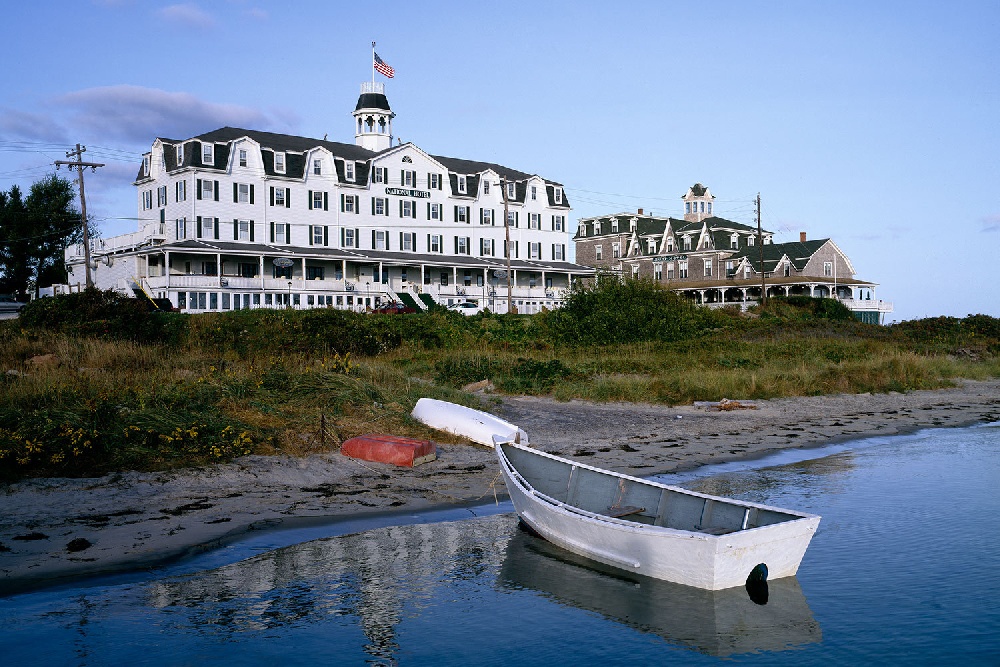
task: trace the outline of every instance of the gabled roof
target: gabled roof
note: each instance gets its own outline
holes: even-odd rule
[[[764,267],[765,272],[773,271],[781,259],[786,256],[795,268],[801,271],[816,252],[831,239],[817,239],[803,242],[798,241],[775,244],[766,244],[762,246],[747,247],[734,254],[731,259],[737,260],[745,257],[756,271],[760,271],[761,248],[763,248]]]
[[[750,234],[756,234],[756,228],[740,223],[714,216],[705,218],[700,221],[690,221],[669,217],[659,217],[640,215],[628,212],[624,212],[580,220],[577,238],[582,238],[580,231],[586,229],[592,230],[594,222],[599,220],[602,224],[602,235],[611,233],[609,222],[612,218],[617,218],[619,222],[619,233],[630,231],[629,222],[632,218],[637,218],[637,231],[640,235],[663,234],[668,223],[675,235],[686,234],[700,234],[705,225],[713,235],[719,232],[729,233],[738,232],[743,235]],[[763,230],[765,234],[770,235],[771,231]]]

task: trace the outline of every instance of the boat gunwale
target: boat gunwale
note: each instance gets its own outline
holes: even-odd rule
[[[730,539],[739,534],[752,534],[779,526],[822,518],[818,515],[758,503],[697,492],[573,461],[531,447],[527,447],[510,442],[496,442],[495,447],[506,477],[519,486],[527,494],[558,510],[596,522],[605,523],[639,533],[660,533],[665,535],[709,538],[715,540]],[[750,528],[743,528],[720,534],[652,525],[596,513],[555,499],[535,489],[513,465],[502,450],[504,444],[567,465],[574,466],[612,477],[703,499],[717,501],[741,507],[774,511],[794,517],[787,521]]]

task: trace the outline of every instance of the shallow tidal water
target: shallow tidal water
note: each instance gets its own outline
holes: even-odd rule
[[[255,665],[259,664],[404,665],[560,665],[711,664],[719,661],[746,664],[1000,664],[1000,424],[864,440],[824,452],[784,453],[771,460],[716,467],[659,479],[702,491],[821,514],[823,519],[796,577],[769,582],[766,605],[754,602],[742,588],[712,593],[633,576],[580,559],[522,531],[508,504],[391,519],[406,525],[341,524],[261,536],[157,571],[107,577],[0,599],[0,661],[10,665]]]

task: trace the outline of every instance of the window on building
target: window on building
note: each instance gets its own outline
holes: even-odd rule
[[[401,182],[404,187],[415,187],[416,181],[416,171],[408,170],[402,170],[402,175]]]
[[[385,174],[387,168],[379,167],[375,167],[373,175],[373,182],[378,183],[385,183],[387,180]]]
[[[436,173],[428,173],[428,189],[441,189],[441,185],[440,181],[441,179],[440,174]]]
[[[237,184],[238,193],[237,202],[240,203],[250,203],[250,184]]]
[[[612,243],[612,258],[621,258],[621,247],[620,243]]]
[[[202,161],[203,165],[214,166],[214,144],[210,143],[204,142],[202,144]]]
[[[455,237],[456,244],[455,245],[455,250],[456,254],[470,254],[470,241],[469,237]]]
[[[153,208],[152,199],[152,190],[147,190],[142,192],[143,209],[148,210]]]
[[[685,205],[685,213],[691,213],[691,204],[690,202],[686,202]]]
[[[751,235],[750,234],[747,238],[747,245],[751,247],[755,246],[756,238],[755,236]]]
[[[449,273],[442,271],[440,274],[440,285],[445,286],[449,285]]]
[[[653,263],[653,276],[655,281],[661,281],[663,276],[663,268],[662,264],[658,263]]]
[[[180,180],[175,183],[175,201],[177,202],[186,201],[186,180]]]
[[[538,213],[529,213],[529,229],[540,229],[540,221],[541,215]]]
[[[594,234],[596,235],[600,235],[602,226],[600,219],[596,221],[594,221]]]
[[[311,231],[312,245],[323,245],[324,239],[324,230],[323,226],[319,225],[310,226]]]
[[[175,220],[176,234],[176,239],[179,240],[185,239],[187,236],[186,218],[179,218]]]
[[[684,279],[688,278],[688,264],[687,260],[682,260],[678,262],[678,270],[679,278]]]
[[[373,198],[373,214],[382,216],[386,215],[387,209],[387,200],[383,198]]]
[[[285,152],[276,152],[274,155],[274,168],[276,173],[285,173]]]
[[[238,272],[240,277],[247,278],[253,278],[257,276],[259,267],[258,263],[246,262],[240,262],[238,265]],[[248,308],[249,295],[243,295],[246,297],[245,304]]]
[[[512,182],[507,182],[507,199],[514,199],[516,196],[516,183]]]
[[[355,179],[355,165],[353,161],[345,161],[345,180],[353,182]]]
[[[786,262],[783,266],[783,275],[786,277],[790,276],[790,272],[791,268],[790,264]]]
[[[507,218],[507,226],[511,226],[516,227],[517,225],[517,211],[508,211]]]
[[[537,187],[533,185],[532,185],[530,191],[531,189],[531,200],[536,202],[537,198]]]
[[[833,273],[833,267],[832,262],[823,262],[823,273],[825,277],[832,277]]]
[[[415,218],[416,214],[415,205],[413,201],[409,200],[401,200],[401,211],[400,216],[404,218]]]
[[[239,149],[238,154],[238,162],[240,167],[247,167],[248,163],[248,154],[246,149]]]
[[[541,243],[529,242],[528,246],[529,254],[529,259],[541,259],[541,254],[540,250],[541,248]]]
[[[428,203],[428,220],[441,220],[441,215],[442,205],[438,203]]]
[[[375,230],[373,234],[374,241],[374,245],[373,249],[378,250],[387,250],[386,244],[387,232],[382,230]]]
[[[555,187],[554,190],[554,202],[557,204],[563,204],[563,191],[561,187]]]
[[[344,243],[344,247],[357,247],[357,240],[356,233],[354,229],[349,229],[345,228],[343,231]]]
[[[489,195],[490,189],[490,184],[489,182],[485,177],[482,182],[483,186],[483,194],[485,195]]]
[[[734,261],[730,260],[726,260],[726,277],[733,277],[735,274]]]
[[[168,186],[164,185],[157,188],[157,207],[163,207],[167,205],[167,187]]]
[[[612,219],[611,222],[611,232],[613,233],[617,233],[619,232],[619,228],[618,221],[617,219]]]
[[[731,249],[738,249],[738,242],[739,236],[735,233],[731,235],[730,239],[730,243]]]
[[[402,232],[400,243],[401,250],[408,251],[414,251],[416,248],[416,234],[412,232]],[[404,271],[404,277],[405,275],[405,268]]]
[[[250,220],[238,220],[238,240],[245,241],[250,240]]]
[[[278,187],[273,189],[274,206],[281,207],[286,207],[286,193],[285,188]]]
[[[638,279],[639,275],[639,265],[632,265],[631,270],[633,280],[634,279]]]
[[[684,237],[683,238],[683,247],[685,251],[690,251],[691,249],[691,237],[686,236]]]
[[[203,179],[199,179],[201,186],[201,199],[214,199],[214,182],[211,180]]]
[[[465,223],[469,223],[469,207],[465,206],[455,206],[455,222]]]
[[[457,180],[458,192],[463,194],[466,193],[467,185],[466,176],[462,175],[458,175]]]
[[[672,262],[667,264],[667,280],[673,280],[675,276],[674,275],[675,271],[674,270],[674,265]]]
[[[480,256],[494,256],[495,250],[495,243],[493,239],[487,239],[483,238],[485,239],[480,239]]]
[[[492,209],[481,209],[481,224],[486,225],[493,225],[493,213]]]
[[[561,261],[565,260],[566,256],[565,249],[565,244],[553,244],[552,249],[552,259],[555,261]]]
[[[320,266],[307,266],[306,271],[306,280],[324,280],[324,267]]]
[[[184,145],[180,144],[175,146],[175,160],[178,167],[183,165],[183,146]]]
[[[710,215],[712,212],[712,202],[708,202],[707,205],[707,211]]]
[[[704,277],[711,277],[713,268],[711,259],[704,259]]]
[[[565,216],[561,215],[553,215],[552,218],[552,227],[553,231],[558,231],[560,232],[565,231]],[[585,227],[581,227],[581,228],[585,236],[586,231]]]
[[[650,238],[647,242],[647,250],[648,254],[656,254],[656,241]]]
[[[442,239],[441,235],[429,235],[429,241],[428,248],[430,252],[438,253],[442,253]]]
[[[217,219],[210,217],[205,217],[200,219],[200,228],[192,231],[197,231],[198,238],[217,238],[220,236],[217,232]]]
[[[666,242],[666,248],[667,252],[673,252],[674,246],[674,241],[672,236],[668,236]]]
[[[312,191],[312,209],[323,209],[324,205],[324,192],[320,191]]]
[[[595,245],[595,259],[598,260],[602,260],[603,258],[603,249],[602,245]]]
[[[322,159],[313,159],[313,174],[318,175],[322,174]]]
[[[275,243],[281,244],[285,244],[291,242],[287,237],[287,229],[285,224],[279,223],[274,224],[274,235]]]
[[[342,212],[351,213],[355,213],[357,209],[356,204],[356,200],[355,196],[349,195],[344,195],[342,199]]]

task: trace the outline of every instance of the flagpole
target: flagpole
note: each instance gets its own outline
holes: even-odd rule
[[[375,85],[375,48],[376,44],[374,40],[372,43],[372,90],[374,93]]]

